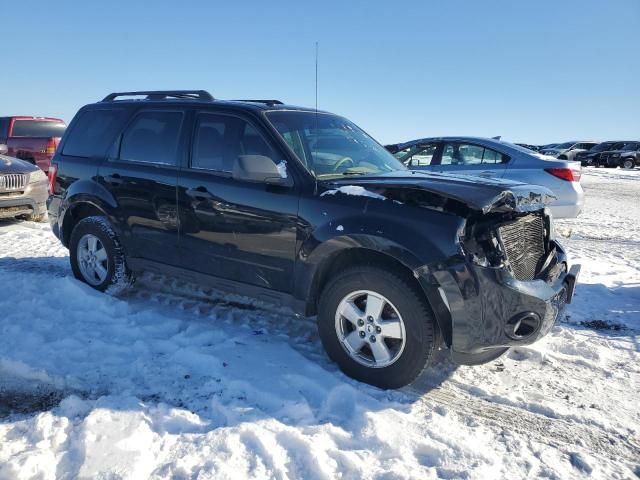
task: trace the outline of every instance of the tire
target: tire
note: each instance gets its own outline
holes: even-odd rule
[[[438,345],[438,330],[432,311],[421,291],[401,275],[395,272],[380,268],[362,266],[345,270],[329,281],[320,298],[318,313],[318,327],[320,338],[327,353],[345,374],[357,380],[385,389],[395,389],[411,383],[429,364]],[[372,298],[384,303],[383,314],[372,322],[367,317],[365,298],[367,303]],[[378,352],[382,345],[389,354],[390,363],[378,362],[374,356],[372,346]],[[356,324],[337,312],[345,303],[358,307],[356,311],[351,309],[349,316],[356,318]],[[403,339],[387,337],[378,329],[381,324],[387,332],[390,325],[396,333],[400,324],[400,334],[404,335]],[[353,333],[353,341],[363,345],[356,355],[355,350],[349,351],[347,337]],[[371,303],[373,311],[376,303]],[[372,343],[371,336],[377,338]]]
[[[623,159],[621,163],[622,168],[627,169],[633,169],[635,165],[635,164],[634,160],[629,158],[630,159]]]
[[[121,293],[130,287],[134,281],[134,276],[127,266],[125,253],[112,226],[105,216],[89,216],[78,222],[72,232],[69,245],[71,266],[74,276],[96,290],[113,294]],[[85,255],[90,251],[95,238],[93,257],[83,262],[81,256],[86,259]],[[88,267],[89,262],[94,265],[100,264],[101,269]],[[97,273],[91,275],[92,270]]]

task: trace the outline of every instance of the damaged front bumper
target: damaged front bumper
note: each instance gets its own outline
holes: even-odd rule
[[[565,251],[555,242],[555,266],[546,271],[543,278],[529,281],[518,281],[505,267],[484,267],[467,261],[461,257],[453,258],[443,264],[424,266],[414,272],[423,287],[435,313],[446,344],[450,347],[452,358],[457,363],[469,365],[485,363],[498,357],[510,347],[531,344],[547,334],[555,323],[566,304],[571,302],[580,268],[579,264],[568,269]]]

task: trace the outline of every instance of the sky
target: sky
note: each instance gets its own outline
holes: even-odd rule
[[[114,91],[161,89],[206,89],[218,98],[275,98],[294,105],[315,106],[315,44],[319,43],[318,107],[348,117],[384,144],[430,136],[445,135],[502,136],[504,140],[537,144],[574,140],[640,139],[640,0],[424,1],[225,1],[43,1],[19,0],[0,5],[2,44],[0,83],[0,115],[54,116],[70,121],[78,109]]]

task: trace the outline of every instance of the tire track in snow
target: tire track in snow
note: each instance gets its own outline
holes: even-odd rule
[[[552,418],[515,406],[500,404],[467,394],[449,384],[434,387],[427,393],[409,385],[404,391],[414,396],[419,395],[416,400],[422,403],[425,409],[429,408],[427,403],[432,402],[449,408],[455,413],[472,417],[487,424],[505,430],[519,433],[531,440],[558,448],[559,447],[570,448],[578,446],[595,456],[604,457],[610,460],[620,458],[636,465],[640,456],[640,445],[636,439],[625,438],[613,432],[608,432],[596,426],[567,420],[560,418]]]

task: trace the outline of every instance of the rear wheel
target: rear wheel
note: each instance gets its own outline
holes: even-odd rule
[[[624,159],[622,163],[622,167],[625,169],[630,169],[634,168],[635,165],[633,159]]]
[[[125,255],[115,231],[107,219],[101,216],[90,216],[81,220],[72,231],[69,248],[71,265],[74,276],[97,290],[114,294],[123,291],[133,283],[133,275],[127,267]]]
[[[398,273],[377,268],[362,266],[344,271],[331,280],[322,293],[318,315],[318,328],[323,345],[331,359],[348,375],[357,380],[383,388],[399,388],[412,382],[427,365],[433,356],[437,343],[437,330],[431,310],[419,289]]]

